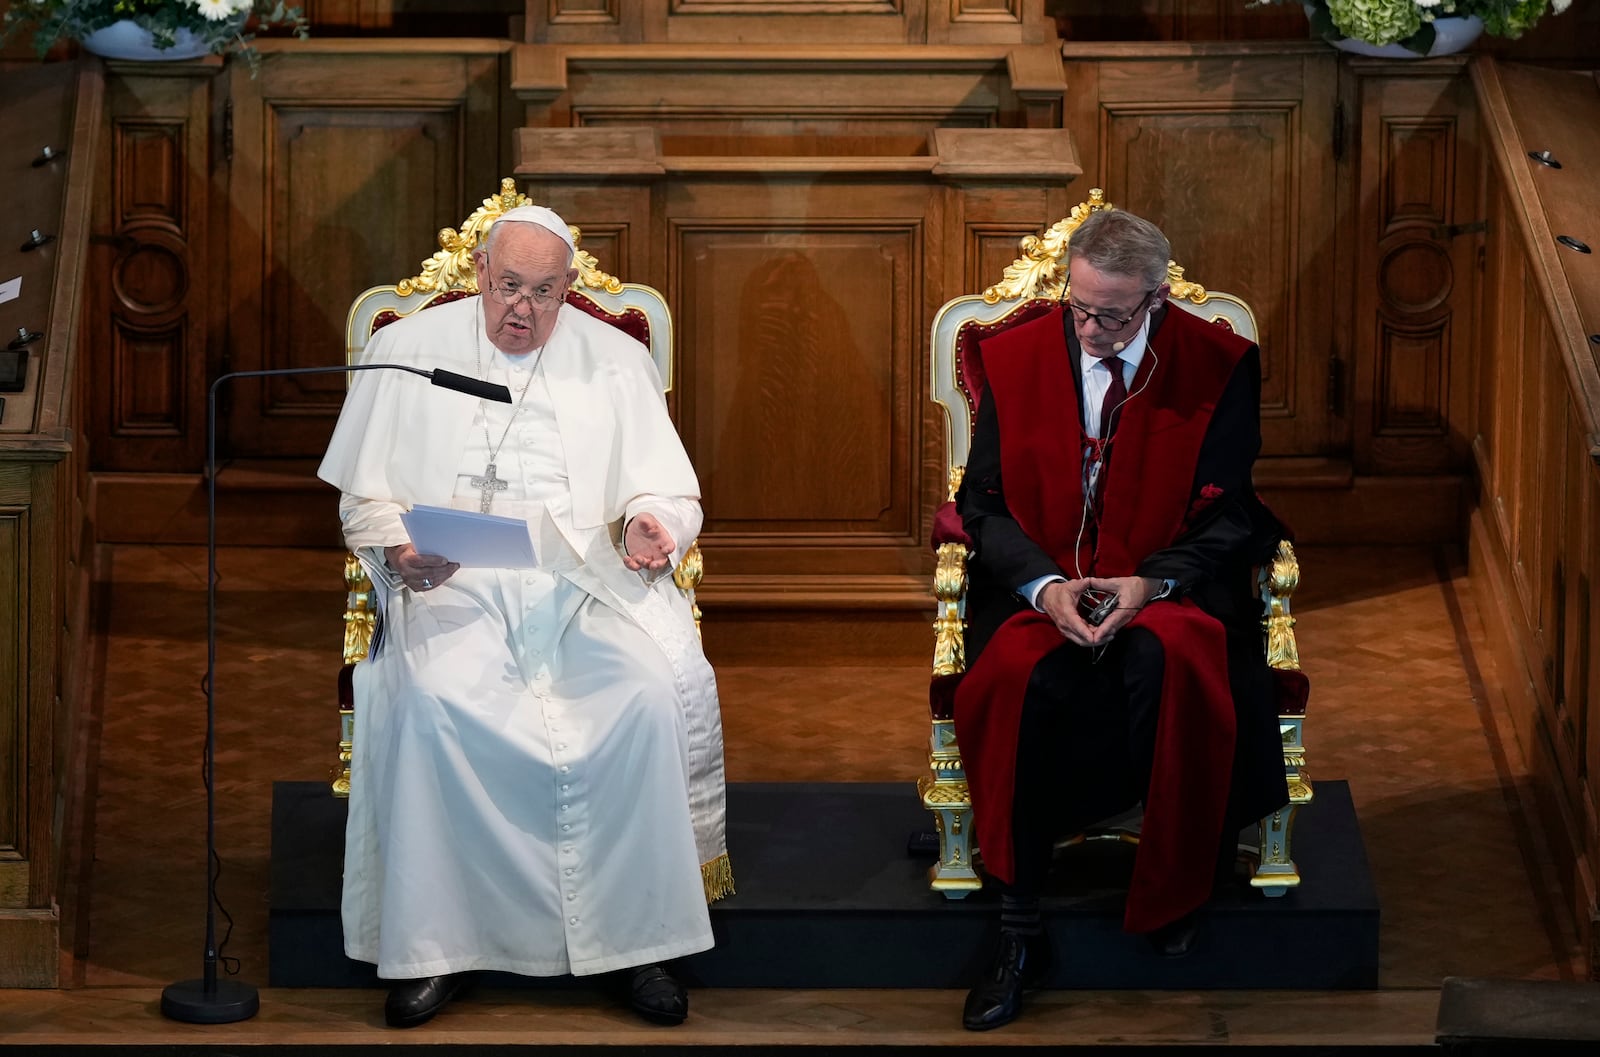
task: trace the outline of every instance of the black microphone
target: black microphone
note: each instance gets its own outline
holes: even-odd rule
[[[207,485],[207,602],[206,727],[202,758],[202,775],[206,798],[206,843],[205,930],[201,977],[169,984],[163,991],[159,1009],[166,1017],[186,1023],[209,1024],[233,1023],[253,1017],[259,1009],[259,991],[248,982],[218,978],[220,955],[216,934],[217,882],[221,864],[216,851],[215,823],[216,665],[217,613],[216,471],[217,395],[223,383],[240,378],[327,374],[371,370],[400,370],[426,378],[436,386],[496,402],[512,403],[509,388],[441,369],[431,370],[397,363],[367,363],[347,365],[267,369],[224,373],[214,380],[208,389],[205,480]]]
[[[433,385],[489,400],[507,403],[512,402],[508,387],[483,381],[479,379],[438,368],[426,373]],[[385,364],[363,365],[366,366],[379,367],[390,366]]]

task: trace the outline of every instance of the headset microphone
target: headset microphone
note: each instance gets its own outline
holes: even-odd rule
[[[1114,353],[1119,353],[1127,347],[1127,342],[1121,341],[1113,343],[1112,348]]]

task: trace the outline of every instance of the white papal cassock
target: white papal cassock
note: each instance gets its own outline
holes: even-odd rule
[[[437,388],[401,371],[357,373],[319,475],[341,489],[346,541],[368,566],[384,612],[379,640],[355,674],[355,736],[342,910],[347,955],[377,964],[382,978],[410,978],[470,970],[502,970],[528,975],[591,974],[687,955],[713,945],[706,902],[732,888],[724,841],[722,740],[713,674],[699,646],[689,606],[667,574],[650,583],[621,563],[620,536],[625,520],[648,510],[684,549],[700,530],[699,484],[667,415],[657,373],[644,347],[608,325],[565,305],[544,352],[506,357],[488,342],[477,297],[425,310],[377,332],[362,360],[440,367],[508,386],[517,405],[490,403]],[[533,570],[463,569],[431,591],[412,593],[382,566],[382,547],[409,541],[398,514],[417,503],[478,510],[481,478],[493,451],[501,489],[491,512],[528,520],[540,566]]]

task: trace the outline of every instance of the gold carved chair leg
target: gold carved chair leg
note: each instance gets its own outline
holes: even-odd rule
[[[1290,798],[1288,804],[1259,823],[1260,852],[1251,884],[1268,896],[1280,896],[1300,883],[1300,876],[1292,856],[1293,825],[1299,808],[1313,800],[1313,787],[1305,768],[1304,710],[1280,713],[1280,730]],[[1299,566],[1291,543],[1282,540],[1275,558],[1260,574],[1269,666],[1282,671],[1299,673],[1300,666],[1289,601],[1299,581]]]
[[[981,889],[983,882],[975,869],[971,839],[972,805],[951,719],[933,720],[930,744],[930,773],[919,778],[918,788],[924,807],[933,812],[939,839],[939,859],[930,870],[930,886],[950,898],[962,898],[970,892]]]

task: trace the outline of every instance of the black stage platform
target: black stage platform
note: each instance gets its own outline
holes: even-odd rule
[[[926,872],[934,856],[907,852],[909,835],[933,828],[910,783],[735,784],[728,786],[728,843],[739,893],[711,907],[717,947],[679,964],[685,981],[699,986],[801,988],[857,987],[962,988],[970,986],[997,919],[998,899],[988,890],[954,902],[928,890]],[[1344,782],[1318,781],[1314,801],[1297,816],[1294,852],[1304,882],[1281,898],[1267,898],[1243,885],[1220,894],[1207,909],[1199,946],[1186,958],[1164,960],[1139,937],[1121,932],[1122,888],[1131,865],[1133,848],[1106,842],[1063,851],[1060,887],[1044,904],[1058,963],[1050,986],[1080,989],[1364,989],[1378,986],[1379,907],[1348,787]],[[346,801],[333,798],[324,782],[276,782],[273,798],[269,975],[271,987],[378,986],[373,966],[348,960],[342,953],[339,906]]]

